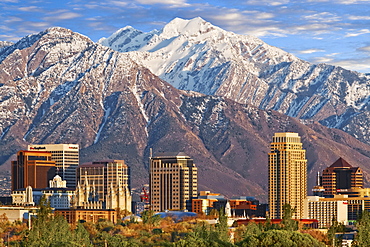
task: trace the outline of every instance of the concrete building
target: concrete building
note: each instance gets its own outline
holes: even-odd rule
[[[211,210],[215,208],[213,203],[220,201],[224,202],[226,205],[227,199],[224,197],[217,193],[210,193],[210,191],[200,191],[200,192],[197,197],[192,199],[192,207],[191,211],[195,213],[203,213],[207,215],[209,214]]]
[[[57,174],[61,176],[62,180],[67,180],[67,188],[74,188],[76,185],[76,169],[79,164],[79,144],[33,144],[28,146],[28,150],[35,151],[47,151],[52,153],[52,159],[56,162]]]
[[[164,153],[150,158],[150,201],[151,209],[157,212],[162,212],[166,210],[191,210],[192,206],[191,202],[192,198],[197,196],[197,168],[190,157],[181,152],[179,153]]]
[[[363,188],[363,173],[361,168],[357,167],[352,167],[348,162],[341,158],[340,158],[330,166],[323,170],[322,177],[322,185],[325,189],[324,195],[327,196],[334,195],[340,192],[345,191],[352,188]]]
[[[32,225],[31,224],[30,220],[29,222],[30,216],[36,216],[39,209],[38,207],[30,207],[10,206],[0,206],[0,215],[6,214],[5,215],[10,222],[19,221],[24,222],[28,222],[28,226]]]
[[[85,163],[79,166],[77,170],[77,174],[78,182],[76,190],[75,208],[94,209],[118,209],[131,211],[131,203],[130,178],[130,170],[123,160],[104,160],[89,163]]]
[[[39,189],[47,187],[49,180],[55,176],[55,161],[52,161],[52,153],[45,151],[28,151],[22,150],[17,152],[17,160],[11,162],[12,189],[12,191],[20,189],[24,189],[28,186],[31,186],[33,188]]]
[[[304,215],[304,203],[307,193],[307,167],[306,152],[302,147],[301,139],[297,133],[289,133],[276,133],[274,134],[269,155],[269,175],[269,211],[271,219],[282,219],[283,215],[283,208],[286,203],[296,210],[292,216],[295,219],[302,219]]]
[[[319,228],[327,228],[331,226],[334,218],[337,221],[346,225],[348,222],[348,200],[346,200],[342,197],[336,198],[325,198],[317,196],[308,196],[305,201],[305,208],[304,213],[305,211],[304,218],[307,219],[314,219],[318,220]]]
[[[105,219],[115,223],[117,222],[117,214],[116,210],[112,209],[69,209],[67,210],[55,210],[54,212],[55,214],[59,214],[65,217],[68,223],[74,225],[81,221],[96,223],[101,219]]]
[[[72,188],[66,188],[66,180],[63,181],[59,175],[56,175],[53,179],[49,181],[49,187],[41,189],[32,189],[31,185],[25,189],[21,189],[13,191],[11,195],[12,197],[12,204],[22,206],[39,205],[42,196],[46,196],[46,199],[49,200],[51,207],[57,209],[68,209],[72,206],[75,195],[75,190]]]

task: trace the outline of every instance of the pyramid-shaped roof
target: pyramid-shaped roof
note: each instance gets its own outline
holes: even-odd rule
[[[341,157],[331,165],[330,168],[353,168],[349,163],[342,158]]]

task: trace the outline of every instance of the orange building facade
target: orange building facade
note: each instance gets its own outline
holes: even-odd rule
[[[65,217],[68,223],[71,224],[75,224],[79,222],[80,220],[82,221],[96,223],[101,219],[105,219],[115,223],[117,222],[117,215],[116,210],[110,209],[70,209],[68,210],[55,210],[55,214],[59,214]]]
[[[345,192],[349,189],[356,188],[363,188],[363,173],[361,168],[351,166],[348,162],[341,158],[340,158],[322,172],[322,185],[325,189],[324,196],[333,195],[343,192]]]
[[[55,175],[55,161],[51,160],[52,155],[50,152],[42,151],[28,151],[22,150],[17,152],[17,160],[11,162],[12,184],[12,190],[22,189],[30,186],[34,189],[40,189],[48,187],[50,179],[51,181]]]

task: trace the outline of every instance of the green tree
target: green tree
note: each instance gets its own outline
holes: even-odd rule
[[[318,241],[308,234],[303,234],[297,231],[281,230],[269,230],[262,233],[258,235],[251,236],[236,244],[239,246],[247,247],[248,246],[257,246],[264,247],[270,246],[293,247],[322,247],[326,245]]]
[[[224,242],[228,242],[229,241],[228,230],[228,218],[225,214],[225,212],[223,208],[221,208],[219,212],[219,221],[217,225],[216,224],[218,235],[219,233],[219,239]]]
[[[53,216],[49,201],[43,196],[40,201],[40,206],[36,218],[32,220],[32,228],[21,244],[25,246],[72,246],[73,237],[72,232],[69,225],[64,217],[60,215]]]
[[[180,247],[190,247],[194,246],[201,247],[218,247],[233,246],[233,244],[228,241],[224,241],[220,236],[219,229],[215,229],[214,227],[203,222],[198,224],[197,224],[193,230],[193,231],[188,233],[185,238],[182,239],[175,243],[174,246]]]
[[[79,223],[78,224],[75,230],[74,231],[73,238],[73,242],[74,246],[83,247],[88,247],[93,246],[91,242],[89,233],[88,232],[83,225],[84,224]]]
[[[339,223],[338,222],[335,217],[332,220],[332,224],[329,228],[327,233],[327,237],[329,242],[327,244],[331,246],[337,247],[342,246],[342,239],[344,231],[344,225]],[[339,234],[336,233],[341,233]]]
[[[363,247],[364,246],[370,246],[370,234],[369,236],[370,228],[370,214],[369,212],[365,210],[360,215],[356,225],[358,231],[357,235],[353,244],[353,246]]]
[[[295,209],[291,208],[290,204],[285,204],[283,207],[283,217],[282,221],[283,229],[286,230],[290,231],[294,231],[298,230],[298,222],[292,219],[292,216],[295,211]]]
[[[154,211],[150,210],[147,210],[142,212],[142,220],[144,224],[149,224],[150,226],[154,226],[158,224],[160,222],[161,218],[159,215],[154,215]]]

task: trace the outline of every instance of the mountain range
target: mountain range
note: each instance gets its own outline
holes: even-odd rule
[[[328,127],[341,129],[365,143],[370,144],[370,130],[366,126],[369,121],[370,76],[327,64],[312,64],[302,60],[280,49],[271,46],[256,37],[245,35],[240,35],[223,30],[200,18],[185,20],[176,18],[165,26],[162,30],[145,33],[130,27],[122,28],[108,38],[103,38],[98,42],[119,52],[136,52],[130,56],[138,63],[148,68],[156,75],[180,89],[196,91],[204,94],[222,96],[243,104],[250,104],[265,110],[276,110],[286,115],[304,120],[317,121]]]
[[[192,20],[175,19],[159,31],[144,33],[127,26],[110,37],[95,43],[87,37],[64,28],[54,27],[39,33],[27,36],[15,43],[0,43],[0,161],[2,169],[8,169],[18,150],[25,149],[29,143],[78,143],[81,147],[81,162],[108,159],[124,159],[131,169],[133,187],[138,187],[148,182],[148,165],[149,149],[153,148],[154,153],[183,151],[193,158],[199,169],[199,189],[222,193],[227,196],[248,195],[266,201],[267,189],[267,155],[274,132],[291,131],[300,133],[308,158],[309,190],[315,181],[315,174],[342,157],[354,166],[360,166],[365,171],[367,183],[370,170],[370,147],[367,142],[367,104],[366,87],[369,83],[366,75],[327,65],[311,65],[277,48],[269,46],[257,38],[230,33],[197,18]],[[332,124],[335,118],[337,125]]]

